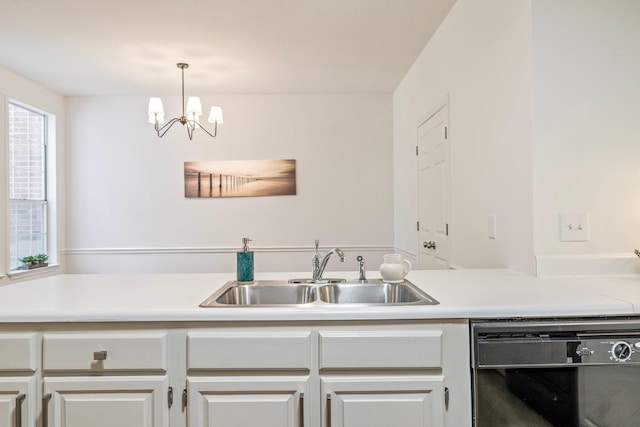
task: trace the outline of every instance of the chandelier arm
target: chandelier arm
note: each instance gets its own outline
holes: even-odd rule
[[[189,122],[188,124],[187,122],[186,127],[188,134],[189,140],[191,141],[193,137],[193,133],[194,129]]]
[[[187,126],[191,129],[192,129],[192,133],[196,128],[197,124],[197,128],[201,129],[210,136],[212,137],[216,137],[217,133],[217,122],[214,123],[214,129],[213,133],[209,132],[202,124],[198,123],[197,123],[193,120],[188,120]]]
[[[210,136],[212,137],[216,137],[217,133],[217,121],[214,125],[214,129],[213,133],[210,132],[205,128],[201,125],[199,125],[200,129],[201,129],[205,132]]]
[[[163,137],[167,132],[175,123],[180,121],[180,119],[178,118],[174,118],[161,127],[158,126],[158,122],[156,121],[155,125],[155,129],[158,135],[158,137]]]

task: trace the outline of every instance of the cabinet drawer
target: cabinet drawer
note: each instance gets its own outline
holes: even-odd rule
[[[188,369],[310,369],[311,365],[311,332],[218,332],[206,333],[188,333]]]
[[[0,334],[0,370],[5,371],[19,371],[23,370],[30,371],[36,371],[38,365],[36,361],[36,338],[35,334]]]
[[[320,332],[320,340],[319,349],[320,353],[319,362],[321,369],[342,368],[358,369],[385,368],[440,368],[442,364],[442,331],[418,331],[414,332],[400,331],[373,331],[369,332]]]
[[[43,360],[43,367],[45,371],[61,371],[76,370],[104,372],[113,371],[128,371],[132,370],[143,371],[167,371],[167,337],[165,333],[92,333],[90,334],[48,334],[44,335]]]

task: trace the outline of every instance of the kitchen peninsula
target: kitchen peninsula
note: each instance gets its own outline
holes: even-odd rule
[[[636,275],[612,276],[535,277],[506,270],[413,271],[406,278],[438,301],[437,305],[376,306],[330,303],[279,307],[198,307],[201,302],[234,277],[228,274],[60,275],[0,286],[0,389],[7,393],[7,424],[34,425],[41,416],[47,425],[75,427],[82,425],[87,416],[96,420],[96,426],[173,426],[230,425],[299,426],[385,425],[392,418],[394,425],[471,426],[471,400],[469,318],[534,318],[634,316],[640,309],[640,280]],[[258,280],[304,277],[302,273],[268,273],[255,275]],[[356,272],[330,274],[353,280]]]

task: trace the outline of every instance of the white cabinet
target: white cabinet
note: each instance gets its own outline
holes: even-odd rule
[[[309,412],[309,402],[304,398],[309,396],[309,377],[268,376],[266,377],[223,377],[189,378],[188,383],[189,406],[188,413],[188,425],[192,427],[205,427],[209,426],[230,427],[303,427]]]
[[[17,427],[35,426],[36,414],[36,378],[32,376],[30,377],[0,377],[0,426]]]
[[[46,420],[45,426],[58,427],[164,427],[168,426],[168,411],[166,403],[167,378],[163,376],[159,377],[126,377],[87,378],[83,377],[44,378],[44,394],[45,398],[43,416]]]
[[[337,322],[302,325],[238,324],[187,330],[187,419],[189,427],[247,427],[251,426],[296,427],[466,427],[471,426],[468,331],[466,321],[455,321],[450,324],[431,322],[392,322]],[[454,390],[454,399],[449,399],[449,390]]]
[[[409,427],[443,427],[445,410],[444,395],[444,376],[391,376],[389,377],[354,377],[323,379],[322,384],[323,403],[322,412],[325,416],[324,427]]]
[[[156,322],[8,325],[0,325],[0,427],[388,427],[471,427],[471,415],[468,321],[454,319],[445,321],[412,320],[283,322]]]
[[[15,427],[36,426],[38,394],[37,389],[38,372],[36,334],[32,333],[1,333],[0,338],[0,426]]]
[[[313,363],[311,351],[313,343],[311,330],[291,330],[287,328],[221,328],[202,331],[189,331],[187,341],[187,358],[188,426],[193,427],[215,426],[220,427],[299,427],[314,425],[308,421],[310,412],[310,373]]]
[[[43,419],[45,427],[167,427],[169,423],[167,359],[167,332],[90,332],[84,331],[68,333],[45,333],[43,339],[43,370],[44,374],[43,389]]]
[[[392,425],[396,427],[443,427],[446,413],[444,376],[442,372],[443,331],[440,327],[417,329],[396,326],[391,329],[362,328],[358,330],[352,328],[325,330],[319,331],[319,364],[321,376],[323,427],[386,427]]]

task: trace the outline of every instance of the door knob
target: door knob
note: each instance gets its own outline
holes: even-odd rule
[[[425,248],[429,248],[429,244],[427,242],[423,242],[423,247]]]

